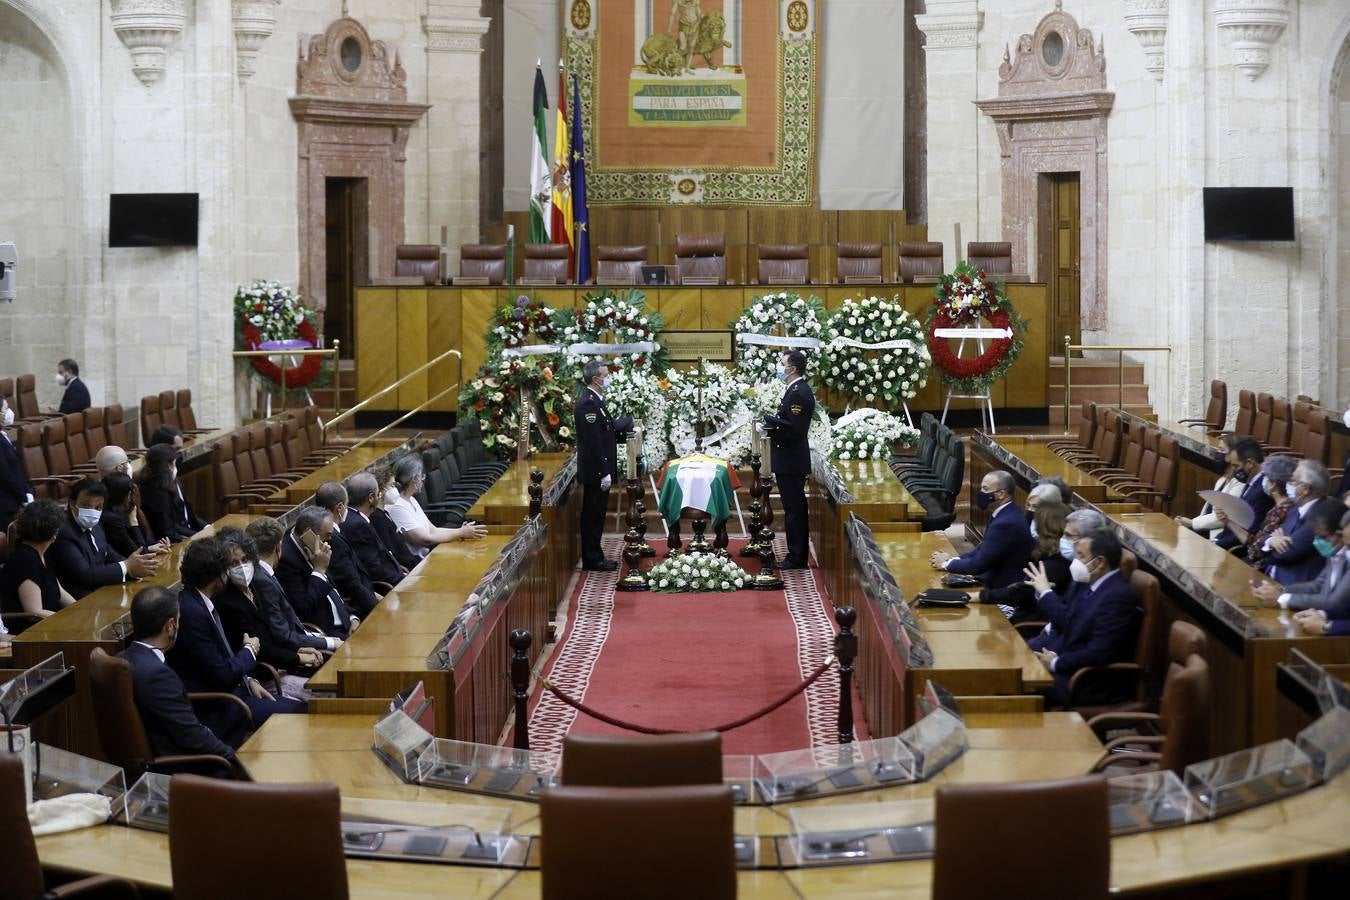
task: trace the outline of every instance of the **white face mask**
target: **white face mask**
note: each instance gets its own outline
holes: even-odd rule
[[[1070,562],[1070,573],[1073,581],[1085,584],[1091,582],[1091,576],[1087,564],[1076,558]]]
[[[0,415],[0,426],[7,427],[12,427],[14,420],[14,411],[6,405]]]
[[[228,571],[229,580],[239,588],[244,588],[248,587],[253,579],[254,571],[254,566],[252,562],[245,562],[237,566],[231,567]]]
[[[1066,536],[1062,536],[1059,540],[1059,551],[1061,556],[1068,561],[1074,558],[1074,541]]]
[[[1294,500],[1297,500],[1297,488],[1295,484],[1291,483],[1286,483],[1285,490],[1287,497]]]
[[[1034,521],[1030,525],[1030,533],[1034,541],[1035,540],[1039,540],[1039,533],[1036,525]]]
[[[56,373],[53,377],[54,383],[58,385],[63,386],[67,384],[66,377],[60,373]]]

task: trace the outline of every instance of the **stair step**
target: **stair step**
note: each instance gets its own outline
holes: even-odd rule
[[[1115,385],[1120,381],[1122,374],[1120,369],[1113,364],[1109,366],[1090,366],[1082,367],[1076,362],[1071,370],[1072,384],[1076,387],[1081,384],[1100,385]],[[1144,373],[1142,365],[1127,363],[1124,369],[1123,376],[1126,384],[1139,384],[1144,382]],[[1048,369],[1048,377],[1053,383],[1063,384],[1065,380],[1065,372],[1062,366],[1052,365]]]
[[[1070,406],[1077,406],[1086,401],[1094,401],[1115,406],[1120,404],[1122,396],[1122,388],[1116,384],[1106,385],[1081,385],[1075,382],[1070,389]],[[1124,404],[1149,404],[1149,390],[1147,384],[1124,384],[1123,394]],[[1065,391],[1063,384],[1052,384],[1048,386],[1047,397],[1050,405],[1062,405]]]

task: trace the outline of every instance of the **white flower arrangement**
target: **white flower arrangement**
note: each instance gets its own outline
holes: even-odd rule
[[[247,284],[238,286],[234,300],[236,316],[241,323],[246,322],[257,329],[263,341],[289,340],[295,337],[297,330],[307,317],[307,310],[301,305],[299,294],[277,281],[257,280]]]
[[[833,458],[841,460],[887,460],[892,456],[894,444],[898,442],[905,446],[913,446],[918,442],[920,434],[918,430],[908,425],[899,417],[873,409],[861,409],[843,417],[835,427],[833,434]]]
[[[924,325],[904,310],[898,300],[870,296],[860,300],[846,299],[830,317],[824,331],[825,344],[818,368],[825,385],[849,398],[852,403],[877,403],[893,409],[912,397],[927,384],[931,361]],[[848,340],[868,345],[883,345],[897,341],[909,341],[911,346],[873,350],[845,345]]]
[[[770,381],[742,384],[742,396],[752,418],[761,422],[764,416],[775,413],[786,389],[782,381],[774,379]],[[827,410],[823,403],[818,402],[808,434],[809,445],[815,450],[827,456],[830,454],[833,442],[832,428]],[[747,424],[743,439],[746,448],[745,455],[749,455],[750,428]],[[768,465],[765,461],[765,472]]]
[[[750,576],[730,558],[714,554],[683,554],[671,556],[647,572],[648,583],[651,590],[663,593],[711,592],[716,591],[730,592],[740,589],[750,582]]]
[[[655,342],[657,333],[664,326],[662,317],[645,309],[645,297],[640,291],[632,290],[617,293],[606,289],[603,293],[587,295],[587,304],[574,314],[565,309],[555,325],[563,345],[601,342],[602,338],[612,336],[614,343]],[[622,369],[634,369],[646,372],[660,372],[666,368],[664,350],[653,353],[603,358]],[[593,357],[568,351],[568,359],[579,367]]]
[[[730,326],[739,334],[778,334],[780,325],[787,336],[817,338],[822,336],[826,316],[822,302],[816,297],[803,298],[796,293],[785,292],[765,295],[756,299]],[[738,342],[736,349],[737,361],[741,377],[750,382],[768,381],[774,377],[780,355],[785,348],[744,344]],[[820,351],[802,347],[811,367]]]
[[[743,386],[731,369],[715,363],[707,363],[704,368],[706,380],[701,389],[702,411],[705,437],[716,434],[734,422],[744,421],[747,436],[741,440],[743,454],[748,444],[749,413],[743,401]],[[669,447],[677,456],[691,452],[696,438],[696,423],[700,414],[700,385],[695,373],[683,373],[673,370],[668,373],[664,425]],[[713,449],[720,456],[729,456],[730,445],[725,440]]]
[[[667,407],[661,385],[663,379],[630,367],[621,367],[611,378],[605,395],[606,407],[613,417],[630,416],[642,423],[645,429],[641,453],[648,471],[659,468],[668,457],[664,416]],[[620,476],[627,478],[627,453],[620,447],[617,460]]]

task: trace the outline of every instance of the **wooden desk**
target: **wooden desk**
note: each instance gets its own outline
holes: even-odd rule
[[[393,451],[404,447],[409,442],[393,439],[377,439],[363,446],[347,450],[343,455],[272,494],[263,506],[293,506],[311,497],[319,486],[328,482],[341,482],[357,472],[386,461]]]
[[[1058,456],[1042,443],[1030,438],[1011,436],[999,436],[997,442],[1024,463],[1025,468],[1022,473],[1013,472],[1019,483],[1019,504],[1024,504],[1025,492],[1035,478],[1059,477],[1063,479],[1077,495],[1094,504],[1129,504],[1129,499],[1104,483]],[[972,457],[971,481],[972,489],[978,489],[979,481],[990,468],[978,469]]]
[[[545,484],[551,481],[565,465],[570,454],[557,453],[553,454],[539,454],[524,462],[513,461],[509,467],[478,500],[467,515],[487,526],[506,526],[512,534],[528,514],[530,477],[533,469],[543,471]]]

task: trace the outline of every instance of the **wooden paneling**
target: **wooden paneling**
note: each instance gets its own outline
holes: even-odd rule
[[[462,343],[460,297],[436,292],[428,300],[426,338],[428,359],[433,359],[451,349],[461,348]],[[461,366],[452,358],[428,369],[428,398],[433,397],[456,384]],[[430,406],[430,410],[454,412],[457,408],[459,392],[463,384]],[[465,376],[471,375],[474,370],[465,370]]]
[[[365,398],[397,379],[397,346],[398,318],[396,312],[396,291],[391,288],[367,287],[356,291],[355,305],[357,338],[355,348],[358,397]]]
[[[1045,288],[1040,285],[1014,283],[1007,285],[1008,296],[1018,314],[1028,321],[1024,349],[1010,370],[1005,382],[1007,389],[1006,405],[1014,407],[1039,407],[1047,404],[1049,329],[1049,316],[1045,301]],[[1025,352],[1030,347],[1046,348],[1041,352]]]
[[[405,289],[398,290],[397,311],[398,324],[397,359],[400,377],[412,372],[427,362],[428,293],[426,289]],[[411,409],[426,401],[428,384],[427,373],[423,371],[398,388],[398,402],[401,409]]]
[[[485,361],[486,353],[484,338],[488,325],[492,318],[499,300],[499,291],[489,288],[471,288],[463,290],[461,308],[462,323],[461,334],[465,339],[462,348],[465,377],[470,379]],[[501,299],[505,300],[505,295],[501,293]]]

